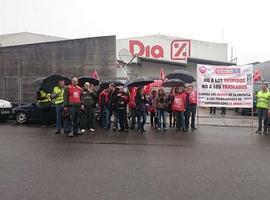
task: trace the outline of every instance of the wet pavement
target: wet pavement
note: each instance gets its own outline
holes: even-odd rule
[[[251,117],[246,115],[244,116],[237,112],[236,113],[234,109],[227,110],[225,115],[219,114],[222,112],[218,109],[217,108],[216,114],[209,114],[209,109],[204,108],[200,108],[197,113],[196,119],[199,123],[200,125],[207,126],[215,126],[234,127],[256,127],[258,122],[257,117],[255,116]]]
[[[67,138],[62,135],[54,135],[54,128],[41,128],[37,125],[19,126],[12,122],[10,123],[0,123],[0,199],[6,200],[25,199],[55,199],[59,200],[102,199],[151,199],[155,200],[164,199],[196,199],[200,200],[209,199],[269,199],[270,193],[270,136],[252,134],[251,128],[243,127],[230,127],[200,126],[199,132],[179,133],[172,129],[165,132],[157,132],[149,128],[144,135],[131,130],[128,134],[102,130],[73,138]]]

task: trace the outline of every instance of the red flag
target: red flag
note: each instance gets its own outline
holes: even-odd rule
[[[146,95],[149,95],[152,90],[152,89],[158,87],[156,88],[162,87],[162,82],[164,81],[160,80],[154,80],[154,82],[149,84],[145,86],[144,86],[143,90]]]
[[[99,77],[99,76],[96,70],[92,73],[91,77],[92,75],[92,78],[94,78],[98,80],[100,80]]]
[[[161,68],[160,71],[159,79],[162,80],[162,83],[165,79],[165,72],[163,68]]]
[[[254,73],[253,78],[254,82],[261,80],[262,76],[261,77],[261,73],[257,68]]]

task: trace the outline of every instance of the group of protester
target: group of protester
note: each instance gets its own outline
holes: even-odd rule
[[[169,115],[169,127],[176,128],[176,130],[186,132],[189,128],[196,131],[195,122],[195,118],[197,106],[197,94],[192,85],[185,87],[176,87],[171,89],[170,93],[166,95],[163,89],[153,90],[149,96],[146,96],[142,87],[134,88],[128,88],[127,92],[122,85],[117,87],[114,83],[110,83],[106,89],[102,89],[98,94],[93,84],[86,82],[82,88],[78,86],[78,78],[73,78],[71,85],[65,86],[65,81],[59,81],[59,85],[54,88],[51,94],[46,93],[41,87],[37,94],[37,98],[41,111],[41,117],[45,123],[50,121],[48,111],[52,104],[55,108],[56,114],[56,134],[60,134],[62,127],[67,136],[71,137],[85,133],[87,131],[94,132],[96,127],[96,110],[99,109],[99,122],[101,128],[108,129],[112,128],[115,131],[126,132],[130,129],[136,129],[141,133],[145,132],[145,125],[148,114],[150,117],[151,127],[155,128],[159,131],[166,131],[167,127],[166,116]],[[256,106],[258,113],[258,128],[256,133],[267,133],[268,121],[268,114],[270,95],[267,84],[262,84],[262,90],[255,94],[256,102]],[[212,107],[209,112],[215,114],[216,108]],[[225,108],[222,108],[221,114],[225,114]]]
[[[86,82],[82,88],[78,86],[78,78],[73,78],[71,84],[66,87],[64,81],[59,81],[59,85],[55,87],[50,95],[41,89],[39,90],[37,99],[41,108],[44,108],[43,119],[45,120],[48,115],[46,110],[49,101],[55,106],[56,114],[56,134],[60,134],[62,128],[67,136],[71,137],[85,133],[87,131],[94,132],[97,126],[95,122],[96,120],[95,114],[98,104],[100,124],[100,127],[106,129],[112,128],[115,131],[126,132],[130,129],[136,129],[141,133],[145,132],[145,124],[147,119],[147,115],[150,115],[151,127],[155,128],[159,131],[167,131],[167,126],[166,117],[169,112],[169,126],[177,129],[175,130],[185,132],[190,128],[195,131],[195,119],[197,103],[197,95],[192,86],[186,87],[181,87],[172,88],[169,95],[166,95],[163,89],[153,90],[149,96],[146,96],[142,87],[128,88],[127,92],[123,86],[117,86],[111,82],[106,89],[101,90],[98,95],[93,84]]]

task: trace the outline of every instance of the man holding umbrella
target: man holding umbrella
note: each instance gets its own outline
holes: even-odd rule
[[[49,116],[51,116],[47,113],[50,113],[51,109],[51,103],[50,94],[46,92],[46,90],[41,86],[37,92],[37,102],[40,107],[42,123],[43,127],[45,125],[49,125],[49,120],[50,122]]]
[[[61,133],[62,121],[62,113],[64,97],[64,93],[65,81],[63,80],[59,80],[59,82],[58,86],[55,86],[51,95],[52,102],[55,106],[56,112],[56,124],[57,132],[56,130],[55,134],[59,134]]]
[[[72,80],[72,84],[65,88],[64,93],[64,109],[69,111],[70,116],[70,120],[67,128],[65,131],[68,135],[68,137],[72,137],[75,135],[82,134],[78,132],[79,127],[80,113],[82,108],[83,110],[83,106],[81,103],[81,94],[82,90],[81,89],[78,85],[78,78],[74,77]],[[71,132],[71,129],[73,129],[73,132]]]

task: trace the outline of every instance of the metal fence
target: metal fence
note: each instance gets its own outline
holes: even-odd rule
[[[19,104],[19,105],[32,102],[36,100],[36,91],[38,90],[38,86],[34,87],[29,84],[34,80],[43,77],[26,77],[10,76],[6,76],[2,78],[0,82],[0,89],[1,87],[0,94],[0,98],[3,99],[7,100],[15,104]]]

